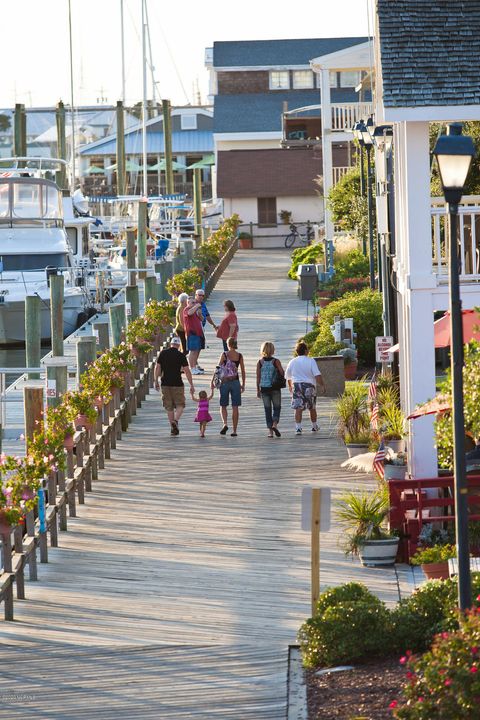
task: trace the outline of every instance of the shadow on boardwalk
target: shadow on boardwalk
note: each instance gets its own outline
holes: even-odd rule
[[[51,551],[49,565],[39,567],[40,582],[27,585],[27,602],[17,605],[17,622],[1,626],[4,643],[0,687],[0,718],[186,718],[284,719],[287,647],[309,610],[309,536],[300,531],[300,487],[313,481],[340,491],[371,480],[353,477],[338,468],[344,453],[331,431],[331,401],[320,400],[322,433],[294,437],[292,417],[285,392],[280,440],[267,438],[261,402],[256,399],[254,369],[261,341],[273,339],[282,362],[287,363],[295,340],[305,331],[304,304],[296,299],[295,284],[287,280],[288,254],[267,251],[238,253],[208,304],[214,320],[221,320],[223,299],[232,298],[237,306],[240,326],[240,348],[247,362],[247,385],[237,438],[219,437],[218,397],[210,402],[213,418],[204,441],[199,439],[192,402],[182,418],[180,437],[172,438],[157,394],[150,395],[76,519],[70,520],[68,533],[60,535],[60,548]],[[395,574],[392,570],[366,571],[342,557],[335,533],[322,540],[322,584],[368,578],[368,584],[390,602],[398,598]],[[220,342],[210,332],[201,365],[212,372],[220,353]],[[209,383],[207,375],[196,380],[197,391]]]

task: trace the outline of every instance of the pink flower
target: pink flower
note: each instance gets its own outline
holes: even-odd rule
[[[452,680],[447,678],[444,682],[444,685],[448,687],[451,686],[452,682]]]
[[[473,654],[477,654],[478,652],[478,647],[475,646],[471,648],[472,655]]]
[[[443,632],[442,631],[441,636],[444,639],[448,639],[449,637],[449,633],[447,632]]]
[[[470,668],[470,672],[472,673],[476,673],[478,672],[478,668],[474,665]]]
[[[406,656],[402,656],[399,661],[401,665],[402,664],[403,665],[407,663],[408,659]]]
[[[395,709],[398,705],[398,701],[396,699],[389,704],[389,708],[391,709]]]

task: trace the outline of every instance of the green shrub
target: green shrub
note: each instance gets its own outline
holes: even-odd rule
[[[403,688],[404,701],[395,701],[391,704],[396,720],[473,720],[480,717],[480,616],[474,611],[463,619],[461,629],[451,633],[444,632],[436,636],[431,650],[419,657],[408,656],[401,659],[408,669],[408,682]]]
[[[366,600],[340,602],[333,606],[327,607],[323,613],[316,615],[305,622],[300,629],[298,636],[302,651],[303,661],[306,667],[326,666],[355,661],[367,657],[385,654],[388,647],[388,611],[384,604],[374,596]]]
[[[343,253],[335,253],[334,257],[335,277],[336,281],[344,281],[354,279],[364,279],[369,277],[369,258],[356,248]]]
[[[342,346],[335,342],[330,327],[334,321],[334,317],[338,315],[344,318],[353,317],[354,330],[357,334],[356,344],[358,351],[359,360],[366,364],[371,365],[375,363],[375,337],[383,334],[382,307],[382,295],[376,291],[367,288],[357,293],[348,293],[342,298],[332,302],[319,313],[317,338],[311,350],[312,356],[327,355],[335,354]]]
[[[292,253],[291,260],[291,266],[287,276],[292,279],[297,279],[297,271],[300,264],[318,264],[323,256],[323,244],[317,243],[304,247],[295,249]]]
[[[419,565],[444,562],[452,558],[456,557],[456,547],[451,544],[446,544],[442,545],[436,545],[424,548],[420,548],[410,560],[412,565]]]
[[[320,596],[316,608],[315,615],[324,613],[327,608],[332,607],[344,602],[355,602],[362,601],[375,603],[377,599],[375,595],[363,584],[354,582],[350,582],[336,587],[327,588]]]

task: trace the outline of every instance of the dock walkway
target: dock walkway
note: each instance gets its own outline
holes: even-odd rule
[[[305,304],[297,300],[295,284],[286,278],[289,255],[279,251],[238,252],[208,303],[213,318],[218,321],[223,317],[222,301],[230,297],[238,307],[240,348],[246,358],[247,384],[237,438],[219,436],[218,396],[211,401],[213,420],[203,441],[193,420],[195,409],[190,401],[182,419],[180,436],[173,439],[157,393],[150,394],[81,509],[51,552],[48,565],[39,565],[39,582],[26,584],[27,601],[16,604],[16,622],[1,624],[0,718],[124,719],[232,718],[236,720],[285,719],[287,646],[294,641],[299,625],[309,614],[309,535],[300,530],[300,488],[312,482],[329,485],[335,493],[374,482],[366,476],[351,475],[339,467],[346,454],[335,436],[331,400],[319,401],[321,432],[314,435],[306,422],[303,436],[296,438],[288,395],[284,392],[280,439],[267,439],[261,401],[256,398],[254,368],[262,340],[274,340],[278,355],[286,365],[295,341],[305,329]],[[361,579],[389,603],[399,599],[399,583],[394,569],[368,570],[343,556],[335,529],[321,540],[321,585]],[[208,331],[208,348],[201,356],[202,366],[212,371],[220,352],[220,342]],[[197,390],[207,386],[210,375],[196,378]]]

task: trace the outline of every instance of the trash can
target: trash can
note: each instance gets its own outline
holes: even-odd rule
[[[297,275],[299,283],[299,296],[301,300],[310,301],[314,298],[318,285],[318,276],[316,264],[300,264],[297,271]]]

